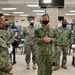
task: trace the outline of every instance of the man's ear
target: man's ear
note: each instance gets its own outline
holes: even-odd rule
[[[49,19],[50,21],[50,18]]]
[[[0,27],[3,27],[3,25],[4,24],[0,23]]]

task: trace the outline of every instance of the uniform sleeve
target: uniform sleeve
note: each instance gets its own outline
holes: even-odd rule
[[[56,40],[55,41],[55,45],[59,44],[59,38],[58,29],[55,29],[55,36]]]
[[[0,46],[5,47],[6,47],[5,44],[6,44],[4,40],[1,38],[0,39]]]
[[[53,40],[51,41],[55,43],[56,39],[56,37],[55,30],[53,28],[53,38],[50,38]]]
[[[69,43],[70,45],[73,44],[73,34],[71,30],[70,29],[69,39]]]
[[[39,30],[35,30],[35,37],[33,39],[34,42],[39,45],[44,43],[43,37],[42,39],[39,35]]]
[[[14,40],[14,35],[13,31],[11,31],[10,36],[8,38],[7,44],[12,44]]]
[[[5,61],[3,57],[0,56],[0,70],[4,71],[2,72],[7,72],[7,71],[10,67],[9,63]]]
[[[4,35],[3,37],[3,32],[5,32],[0,30],[0,46],[5,47],[5,43],[6,44],[4,40],[5,40]]]
[[[26,27],[23,31],[23,35],[25,38],[26,32]]]

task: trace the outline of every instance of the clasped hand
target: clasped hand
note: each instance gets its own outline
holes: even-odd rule
[[[44,37],[44,42],[49,43],[53,40],[46,35],[46,37]]]

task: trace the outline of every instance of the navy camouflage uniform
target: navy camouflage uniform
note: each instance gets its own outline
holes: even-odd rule
[[[53,60],[54,48],[53,49],[55,40],[55,34],[54,29],[50,28],[50,27],[46,29],[43,27],[41,28],[40,28],[35,31],[35,35],[34,42],[36,42],[37,46],[37,53],[36,51],[37,59],[38,71],[38,75],[51,75],[52,73],[52,64]],[[49,43],[45,43],[43,39],[43,38],[47,36],[49,37],[53,40]]]
[[[32,58],[34,65],[36,62],[36,56],[35,51],[36,53],[35,44],[32,39],[34,36],[34,32],[36,28],[35,27],[31,28],[28,26],[28,28],[27,26],[23,32],[25,37],[24,47],[25,45],[26,54],[26,58],[25,59],[27,64],[31,63],[30,62],[30,58],[31,54],[32,51]]]
[[[62,64],[64,64],[65,65],[67,61],[68,47],[68,46],[72,45],[73,41],[73,37],[72,32],[69,28],[65,27],[67,28],[63,28],[62,26],[60,27],[55,30],[56,34],[57,42],[56,41],[55,52],[55,60],[56,66],[59,66],[60,62],[60,58],[61,52],[63,52],[62,56],[63,54],[62,60]]]
[[[7,75],[7,70],[10,69],[10,63],[11,63],[9,54],[6,43],[7,41],[7,34],[5,30],[0,30],[0,75]]]

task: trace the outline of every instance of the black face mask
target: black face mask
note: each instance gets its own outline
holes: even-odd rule
[[[66,24],[62,24],[62,27],[66,27],[68,25]]]
[[[49,22],[49,20],[44,20],[41,22],[45,25],[47,25]]]
[[[10,27],[8,26],[10,25],[5,25],[6,28]]]
[[[30,23],[31,26],[34,26],[34,23]]]

